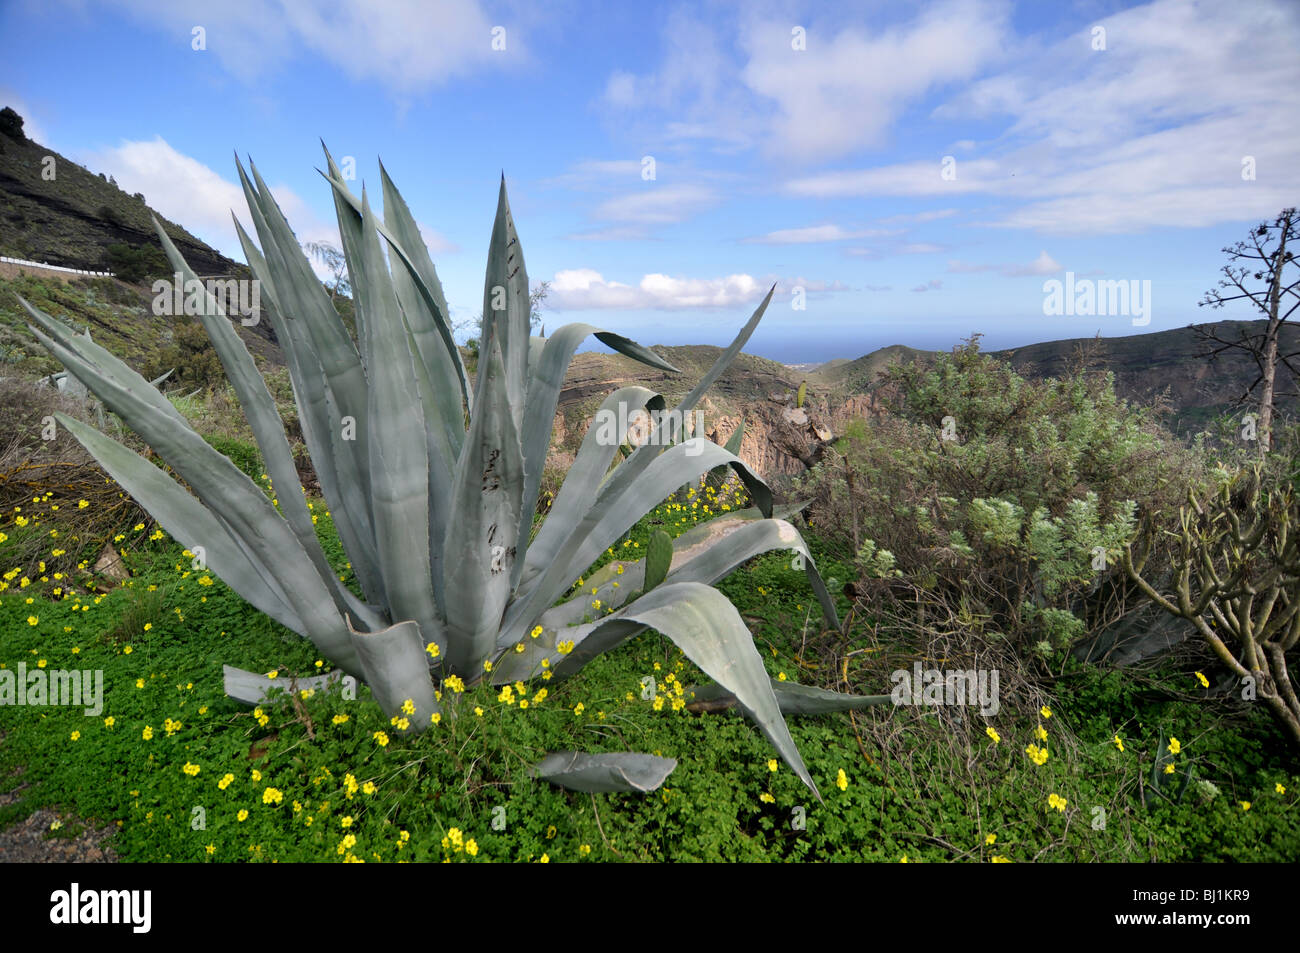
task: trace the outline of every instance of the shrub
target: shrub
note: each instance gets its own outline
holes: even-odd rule
[[[120,280],[129,283],[141,283],[151,279],[169,275],[171,270],[161,250],[157,247],[149,244],[134,246],[123,243],[114,243],[107,246],[105,253],[106,267]]]
[[[1051,657],[1113,613],[1129,589],[1112,566],[1131,531],[1137,510],[1169,514],[1189,486],[1205,476],[1193,452],[1180,447],[1146,414],[1115,398],[1111,375],[1076,369],[1061,380],[1027,381],[1005,364],[979,351],[977,338],[932,362],[897,365],[883,373],[882,393],[891,415],[877,424],[854,423],[823,462],[805,480],[800,490],[814,501],[809,515],[821,535],[856,555],[863,593],[875,610],[916,619],[917,613],[957,620],[968,636],[1010,640],[1018,648]]]

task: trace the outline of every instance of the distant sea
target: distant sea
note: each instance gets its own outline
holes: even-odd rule
[[[1113,318],[1093,318],[1091,327],[1057,318],[1040,318],[1010,327],[972,319],[970,327],[963,329],[954,321],[938,327],[928,322],[874,320],[857,325],[847,323],[825,326],[759,328],[744,348],[745,352],[787,364],[818,364],[837,358],[854,359],[891,345],[903,345],[921,350],[950,350],[976,331],[983,333],[979,346],[986,350],[1001,350],[1036,343],[1094,336],[1100,331],[1103,337],[1118,337],[1184,327],[1193,320],[1205,318],[1199,315],[1181,321],[1154,322],[1148,327],[1136,327]],[[613,321],[605,325],[647,345],[671,345],[704,344],[725,347],[740,327],[696,327],[688,330],[656,328],[620,327]],[[591,338],[583,350],[609,350]]]

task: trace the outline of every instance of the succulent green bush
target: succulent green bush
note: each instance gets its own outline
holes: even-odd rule
[[[893,610],[895,595],[913,613],[918,598],[931,604],[930,617],[959,618],[973,636],[1009,642],[1017,652],[1057,658],[1072,641],[1108,621],[1117,601],[1106,597],[1125,585],[1117,560],[1133,529],[1136,512],[1168,511],[1204,469],[1193,452],[1181,447],[1143,412],[1116,397],[1112,376],[1075,368],[1058,379],[1029,380],[1010,365],[982,352],[974,341],[931,360],[894,365],[881,375],[880,390],[888,416],[850,424],[825,460],[802,481],[801,494],[813,501],[809,512],[822,538],[854,554],[872,608]]]
[[[771,492],[733,453],[700,437],[683,440],[682,420],[745,344],[771,300],[771,291],[728,349],[662,425],[611,472],[618,444],[599,437],[608,428],[592,426],[540,528],[533,519],[558,398],[568,363],[588,334],[646,364],[674,372],[671,364],[627,338],[584,324],[567,324],[548,338],[530,337],[528,277],[502,179],[484,286],[485,327],[474,388],[454,342],[443,291],[413,216],[381,165],[384,218],[349,191],[327,150],[326,158],[356,309],[355,345],[255,166],[238,170],[261,247],[235,222],[267,316],[284,350],[305,441],[362,595],[342,585],[317,541],[276,405],[251,357],[215,298],[207,294],[161,228],[158,234],[173,267],[204,301],[201,318],[257,438],[279,507],[232,462],[197,435],[168,401],[118,358],[24,302],[37,339],[144,439],[194,489],[195,499],[165,473],[83,423],[60,415],[59,420],[163,526],[253,606],[307,638],[340,669],[364,680],[385,712],[418,731],[442,714],[440,685],[527,680],[547,670],[562,678],[649,627],[668,637],[750,715],[805,784],[817,792],[782,718],[782,711],[827,711],[862,701],[770,679],[737,609],[710,585],[756,554],[775,549],[800,552],[827,619],[835,621],[835,608],[795,527],[772,513]],[[569,591],[614,542],[676,488],[721,465],[735,469],[754,503],[652,548],[649,580],[645,561],[612,562]],[[538,774],[581,790],[646,790],[660,783],[676,762],[646,755],[602,755],[597,761],[570,751],[539,764]],[[600,410],[621,420],[665,408],[662,396],[632,385],[609,394]],[[245,701],[258,701],[272,684],[266,677],[227,668],[226,692]]]

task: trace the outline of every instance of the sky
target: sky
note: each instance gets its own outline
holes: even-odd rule
[[[483,269],[503,172],[531,283],[548,281],[547,328],[582,320],[654,345],[727,344],[775,283],[777,293],[746,351],[789,363],[852,358],[889,344],[946,350],[976,332],[990,350],[1061,338],[1151,333],[1211,319],[1259,317],[1248,305],[1198,309],[1228,259],[1222,250],[1300,199],[1300,4],[1290,0],[1107,0],[800,3],[774,2],[617,3],[445,0],[8,0],[0,3],[0,102],[22,113],[29,137],[115,181],[228,256],[243,261],[230,213],[251,229],[234,157],[252,157],[302,242],[339,240],[320,142],[355,167],[354,191],[367,186],[378,206],[380,158],[421,225],[463,340],[483,303]],[[1092,306],[1065,307],[1088,282],[1100,290]]]

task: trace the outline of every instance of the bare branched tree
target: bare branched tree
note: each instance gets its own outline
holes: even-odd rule
[[[320,262],[330,272],[332,283],[324,283],[330,291],[332,301],[340,295],[350,295],[351,291],[345,256],[342,251],[330,243],[313,241],[303,243],[302,247],[306,253]]]
[[[1286,273],[1287,265],[1296,266],[1294,255],[1286,246],[1300,238],[1300,217],[1294,207],[1283,210],[1272,223],[1262,223],[1253,230],[1248,240],[1223,249],[1231,261],[1222,268],[1224,279],[1198,304],[1218,309],[1233,301],[1248,299],[1268,321],[1262,332],[1252,333],[1238,325],[1236,338],[1224,337],[1213,326],[1201,325],[1194,328],[1209,347],[1202,356],[1216,359],[1223,352],[1239,350],[1249,354],[1257,366],[1257,375],[1238,400],[1244,404],[1259,389],[1259,414],[1257,432],[1261,453],[1266,453],[1270,447],[1275,399],[1283,395],[1277,388],[1276,372],[1279,364],[1285,365],[1294,381],[1300,377],[1291,359],[1300,358],[1300,351],[1279,353],[1280,328],[1300,305],[1300,277]]]

